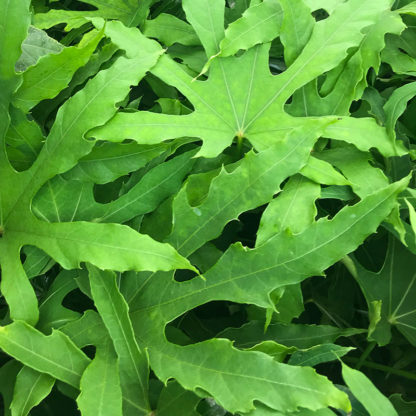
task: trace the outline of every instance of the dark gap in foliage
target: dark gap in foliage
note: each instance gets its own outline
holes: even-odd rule
[[[191,280],[195,278],[198,278],[198,274],[193,271],[189,270],[175,270],[174,277],[175,281],[179,282],[183,282]]]
[[[87,345],[89,346],[82,347],[81,350],[91,359],[93,359],[95,357],[96,351],[96,347],[92,345]]]
[[[81,290],[77,288],[68,293],[63,299],[62,304],[65,308],[78,312],[82,313],[88,309],[95,309],[94,301],[84,294]]]
[[[46,399],[42,401],[39,405],[32,409],[30,413],[31,416],[76,416],[81,415],[78,409],[75,401],[73,397],[63,394],[61,390],[64,387],[59,388],[55,385],[51,392]],[[76,394],[75,390],[72,395]]]
[[[226,301],[213,301],[197,307],[174,320],[169,326],[173,327],[180,331],[188,337],[188,344],[195,343],[210,339],[227,328],[232,327],[241,327],[246,321],[246,314],[244,305],[241,305]],[[184,340],[179,337],[177,332],[170,330],[166,330],[166,336],[169,341],[176,344],[180,343]]]
[[[312,12],[312,15],[315,19],[317,21],[323,20],[329,17],[329,15],[327,11],[325,9],[321,8]]]
[[[53,6],[53,9],[67,10],[86,11],[93,11],[98,10],[98,8],[90,4],[80,1],[76,0],[72,0],[70,1],[66,1],[54,2],[50,4]]]
[[[228,248],[229,245],[238,240],[236,236],[239,231],[242,227],[241,222],[237,220],[233,220],[228,223],[224,228],[222,233],[219,237],[212,241],[212,242],[219,250],[224,251]]]
[[[124,176],[119,178],[112,182],[105,184],[95,184],[93,189],[94,193],[94,197],[96,201],[103,204],[108,203],[119,198],[121,188],[124,182],[129,176]]]
[[[317,203],[316,205],[318,209],[318,213],[317,218],[327,217],[331,220],[344,206],[343,202],[337,199],[329,198],[327,199],[320,199]]]
[[[357,249],[354,255],[363,267],[373,272],[379,272],[382,267],[383,266],[387,251],[388,239],[387,231],[383,227],[379,227],[378,232],[374,234],[367,238],[365,242]]]

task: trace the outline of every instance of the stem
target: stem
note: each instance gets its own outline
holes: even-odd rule
[[[411,372],[402,370],[396,369],[392,367],[384,365],[366,361],[362,362],[362,366],[378,370],[396,375],[412,380],[416,380],[416,374]],[[343,360],[350,363],[354,364],[358,363],[359,359],[358,358],[348,357],[343,357]]]
[[[242,155],[243,147],[243,138],[242,136],[238,136],[237,139],[237,150],[240,155]]]
[[[368,344],[366,348],[360,357],[355,367],[355,369],[359,370],[367,358],[376,346],[377,345],[375,341],[372,341],[372,342]]]

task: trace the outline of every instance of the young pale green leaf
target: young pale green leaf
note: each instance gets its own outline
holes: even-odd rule
[[[44,31],[30,25],[27,37],[22,44],[22,53],[15,65],[16,71],[20,72],[24,71],[29,67],[36,64],[40,57],[50,54],[57,54],[65,47],[50,36]]]
[[[362,372],[352,369],[342,362],[342,373],[344,380],[354,395],[364,406],[371,416],[377,416],[381,414],[388,416],[398,416],[398,414],[391,403],[373,384]]]
[[[120,376],[121,387],[123,394],[123,413],[127,416],[142,415],[147,415],[150,411],[150,405],[148,399],[148,365],[146,353],[140,350],[136,342],[132,326],[128,314],[128,305],[118,289],[115,274],[111,272],[104,272],[92,267],[88,266],[91,289],[91,292],[96,306],[113,342],[118,358],[118,365]]]
[[[88,357],[79,349],[78,349],[68,337],[59,331],[53,331],[51,335],[47,336],[22,321],[17,321],[7,326],[0,327],[0,348],[9,355],[31,368],[40,372],[45,373],[78,389],[82,373],[90,362]]]
[[[317,214],[317,210],[314,202],[319,198],[321,190],[319,185],[300,175],[295,175],[290,178],[279,195],[269,203],[262,215],[256,241],[256,246],[261,245],[274,235],[288,229],[294,233],[298,233],[302,231],[313,222]]]
[[[416,276],[414,272],[416,265],[416,255],[411,252],[393,237],[389,237],[389,242],[388,249],[383,267],[377,274],[367,270],[355,260],[356,273],[355,277],[359,284],[369,305],[375,301],[381,301],[381,313],[380,320],[370,336],[381,345],[385,345],[390,342],[391,336],[391,326],[395,326],[408,340],[412,345],[416,346],[416,311],[414,303],[414,298],[416,294]],[[374,315],[375,311],[370,308],[370,314]]]
[[[87,34],[84,40],[76,48],[75,46],[62,49],[60,53],[55,53],[46,55],[40,58],[36,65],[29,68],[22,74],[23,81],[13,98],[13,104],[26,113],[42,100],[53,98],[63,89],[67,86],[75,72],[81,67],[87,63],[90,57],[96,48],[103,35],[102,33],[93,31]]]
[[[133,27],[143,23],[148,13],[152,0],[82,0],[82,2],[95,6],[98,10],[86,11],[77,11],[57,9],[51,9],[46,13],[39,13],[34,16],[34,22],[37,27],[43,29],[47,29],[51,27],[62,23],[66,24],[65,30],[67,31],[81,26],[87,22],[87,18],[93,18],[98,17],[106,19],[118,19],[125,25]]]
[[[94,358],[83,373],[80,384],[80,394],[77,399],[78,406],[83,416],[122,416],[122,394],[120,384],[117,356],[112,345],[109,341],[105,346],[98,347]]]
[[[220,43],[220,56],[224,57],[233,55],[241,49],[246,50],[257,44],[269,42],[276,38],[279,34],[283,15],[282,8],[278,0],[267,0],[248,8],[243,14],[241,18],[230,24],[226,29],[224,38]]]
[[[51,391],[55,381],[54,378],[47,374],[41,373],[29,367],[24,366],[17,375],[14,391],[13,400],[10,407],[12,416],[27,416],[33,407],[39,404],[44,398],[48,396]]]

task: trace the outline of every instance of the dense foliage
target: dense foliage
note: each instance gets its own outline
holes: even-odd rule
[[[416,415],[416,189],[413,174],[416,144],[416,1],[398,0],[0,0],[0,238],[1,289],[0,306],[0,391],[2,415],[163,416],[253,416]]]

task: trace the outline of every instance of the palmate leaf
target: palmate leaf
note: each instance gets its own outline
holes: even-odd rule
[[[148,347],[151,365],[157,376],[164,380],[174,377],[186,388],[192,390],[200,388],[213,395],[220,404],[232,412],[241,411],[246,412],[253,408],[253,400],[257,400],[276,410],[295,410],[300,406],[311,409],[331,406],[347,408],[348,404],[342,394],[307,369],[286,373],[285,364],[281,364],[259,352],[237,351],[229,341],[216,339],[185,347],[169,344],[163,336],[164,325],[197,306],[215,300],[227,300],[243,303],[251,303],[263,307],[274,307],[268,295],[278,287],[299,282],[311,275],[321,274],[323,270],[356,248],[366,236],[373,232],[394,206],[397,193],[402,191],[407,183],[406,179],[399,183],[393,184],[366,198],[354,206],[345,208],[331,220],[323,219],[307,227],[302,233],[294,235],[278,234],[256,249],[248,250],[238,244],[230,247],[216,265],[204,274],[205,281],[198,277],[181,283],[169,279],[169,275],[157,273],[150,277],[145,276],[137,283],[141,290],[130,300],[131,319],[140,345]],[[272,385],[280,386],[278,390],[288,392],[283,397],[276,393]],[[260,380],[268,373],[266,384]],[[311,385],[321,387],[310,391]],[[214,358],[211,351],[216,351]]]
[[[412,345],[416,346],[416,311],[414,301],[416,293],[416,258],[415,254],[411,252],[395,238],[391,236],[389,240],[388,248],[383,268],[377,273],[367,270],[355,260],[355,277],[363,292],[369,306],[372,302],[381,301],[381,314],[380,319],[370,336],[381,345],[385,345],[390,342],[391,336],[391,327],[394,326],[405,336]],[[370,312],[370,319],[374,312],[373,308],[369,308]]]
[[[262,45],[250,49],[240,57],[217,58],[212,62],[208,81],[193,81],[181,66],[165,55],[151,71],[164,82],[175,87],[190,100],[196,111],[184,116],[158,114],[142,111],[131,113],[119,113],[103,127],[91,131],[90,136],[105,140],[122,141],[127,138],[150,144],[173,138],[187,136],[203,138],[203,145],[198,156],[214,157],[230,144],[235,136],[247,138],[257,150],[262,150],[286,136],[291,130],[302,126],[306,129],[327,127],[322,134],[326,137],[349,141],[363,151],[375,146],[386,156],[404,152],[402,148],[395,151],[394,144],[387,137],[384,130],[375,126],[373,120],[332,117],[312,118],[293,118],[284,111],[284,105],[296,90],[339,64],[345,57],[348,49],[359,45],[364,35],[361,30],[377,21],[381,13],[389,9],[391,2],[370,0],[365,1],[351,0],[339,6],[330,18],[316,23],[310,40],[299,57],[286,71],[277,76],[272,76],[268,67],[268,45]],[[224,36],[222,23],[223,1],[209,2],[208,9],[212,8],[213,28],[208,26],[203,7],[205,3],[201,1],[186,2],[185,9],[209,57],[219,51],[219,43]],[[375,134],[368,135],[363,132],[371,128]],[[242,90],[241,85],[248,86]]]
[[[110,68],[100,72],[80,91],[65,103],[58,112],[55,121],[38,157],[28,171],[16,172],[10,165],[5,155],[4,134],[1,138],[1,151],[0,170],[3,186],[0,191],[2,237],[0,241],[0,258],[2,265],[2,292],[9,305],[11,318],[34,323],[38,320],[37,302],[32,288],[27,280],[19,258],[20,248],[27,244],[39,247],[66,268],[78,268],[81,261],[88,261],[103,268],[126,270],[148,268],[156,270],[160,266],[164,269],[189,267],[189,263],[175,252],[171,247],[152,241],[150,237],[141,235],[126,226],[114,224],[74,223],[48,223],[37,220],[31,211],[31,201],[43,184],[53,177],[72,168],[80,158],[91,151],[94,143],[84,139],[84,134],[90,129],[107,121],[116,111],[115,104],[124,99],[131,85],[137,84],[149,68],[155,64],[161,52],[160,47],[155,43],[146,39],[137,31],[135,48],[137,52],[134,58],[119,57]]]

